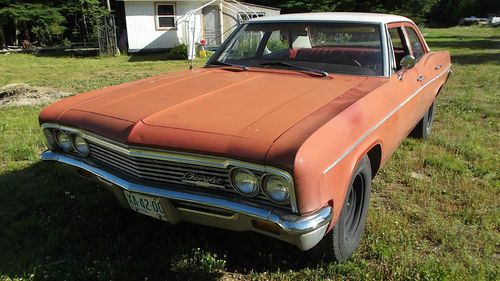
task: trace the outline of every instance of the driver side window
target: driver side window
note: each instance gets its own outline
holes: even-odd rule
[[[420,41],[418,36],[413,28],[407,27],[406,30],[407,33],[409,38],[408,38],[412,48],[413,54],[413,55],[417,60],[424,55],[424,49]]]
[[[393,47],[396,66],[396,71],[401,69],[400,63],[401,59],[407,55],[409,55],[409,51],[405,42],[405,39],[403,31],[401,27],[397,27],[393,28],[389,28],[389,34],[390,35]]]

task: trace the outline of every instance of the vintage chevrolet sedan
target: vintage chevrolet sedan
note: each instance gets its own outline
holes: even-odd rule
[[[427,140],[431,131],[436,99],[450,72],[449,52],[431,52],[418,28],[410,19],[394,15],[355,13],[310,13],[258,18],[244,23],[235,30],[203,68],[161,75],[98,90],[68,98],[50,105],[41,112],[39,120],[48,144],[48,150],[41,155],[42,160],[57,162],[85,177],[98,181],[114,194],[123,207],[174,224],[184,221],[237,231],[252,231],[293,244],[302,250],[311,250],[339,261],[349,258],[358,246],[365,227],[373,178],[407,135]]]

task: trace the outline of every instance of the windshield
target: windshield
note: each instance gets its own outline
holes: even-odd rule
[[[261,67],[284,68],[296,70],[300,67],[332,73],[379,76],[383,74],[383,60],[380,30],[379,26],[374,24],[340,23],[250,23],[242,26],[232,38],[230,42],[226,43],[209,64],[230,64],[242,67]]]

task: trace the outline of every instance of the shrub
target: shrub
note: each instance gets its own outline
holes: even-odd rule
[[[171,49],[167,54],[166,57],[169,60],[183,60],[187,59],[187,46],[184,44],[180,44]]]

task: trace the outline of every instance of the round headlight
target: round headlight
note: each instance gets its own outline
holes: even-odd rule
[[[73,146],[70,135],[63,131],[57,131],[56,138],[59,148],[65,152],[69,152],[73,150]]]
[[[44,129],[43,131],[45,136],[46,142],[47,145],[50,150],[52,150],[56,149],[57,145],[56,140],[53,133],[50,129]]]
[[[284,204],[290,202],[290,197],[289,182],[284,178],[280,176],[269,174],[264,177],[263,182],[263,187],[264,191],[269,199],[274,202],[280,204]]]
[[[246,169],[235,168],[230,171],[230,180],[233,187],[236,191],[245,196],[250,197],[255,196],[259,192],[259,188],[258,179],[251,171]]]
[[[83,156],[87,156],[90,152],[89,146],[84,138],[78,135],[75,135],[73,139],[73,146],[76,151],[81,155]]]

